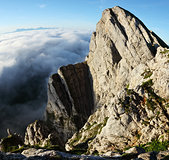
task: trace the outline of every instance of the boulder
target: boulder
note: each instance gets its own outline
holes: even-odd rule
[[[161,159],[165,160],[169,159],[169,150],[165,151],[160,151],[157,155],[157,160],[161,160]]]
[[[60,138],[60,137],[55,129],[51,126],[45,122],[44,121],[36,120],[36,121],[28,126],[26,130],[25,137],[25,142],[23,142],[27,145],[32,146],[46,147],[47,148],[56,145],[58,145],[58,149],[60,149],[62,150],[64,146],[64,144]]]
[[[145,153],[145,150],[143,148],[139,147],[133,147],[125,151],[125,153],[129,153],[127,154],[132,153],[138,154]]]
[[[138,160],[157,160],[156,154],[158,153],[155,152],[146,152],[148,153],[143,153],[138,156]]]

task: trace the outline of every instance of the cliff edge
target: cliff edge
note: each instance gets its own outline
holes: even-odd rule
[[[106,9],[96,27],[96,31],[92,35],[90,45],[90,50],[85,62],[61,67],[58,72],[50,77],[48,85],[48,102],[46,110],[46,116],[45,123],[54,127],[58,137],[62,140],[63,146],[66,142],[66,151],[75,150],[83,147],[89,153],[97,153],[102,154],[109,151],[112,152],[116,150],[123,150],[127,147],[131,147],[150,142],[154,140],[167,141],[169,140],[169,60],[169,53],[168,46],[154,33],[147,28],[136,16],[122,8],[115,7],[110,9]],[[28,127],[25,138],[26,144],[30,144],[37,136],[32,136],[34,131]],[[41,138],[42,142],[45,138]]]

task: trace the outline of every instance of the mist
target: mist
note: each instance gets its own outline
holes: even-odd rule
[[[26,31],[9,33],[0,35],[0,138],[7,136],[6,129],[9,128],[13,131],[23,135],[25,129],[28,124],[32,122],[36,119],[42,119],[47,102],[47,84],[49,76],[53,73],[56,73],[59,67],[63,65],[72,64],[83,61],[89,50],[89,42],[91,33],[90,31],[86,31],[62,29],[56,28],[58,29],[53,29],[31,30]]]

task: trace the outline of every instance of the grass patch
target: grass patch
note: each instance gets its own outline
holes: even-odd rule
[[[20,153],[26,149],[24,145],[19,148],[15,149],[10,152],[14,153]]]
[[[151,87],[152,87],[153,83],[152,79],[151,79],[147,81],[142,83],[141,87],[146,90]]]
[[[151,99],[147,99],[146,102],[146,104],[149,110],[152,110],[154,113],[155,108],[156,109],[155,105],[156,107],[156,103],[152,100],[154,99],[149,98]]]
[[[28,148],[43,149],[52,150],[63,151],[65,150],[61,149],[62,148],[58,146],[60,145],[46,145],[43,147],[37,144],[36,145],[30,146],[25,146]]]
[[[156,152],[168,150],[169,145],[169,141],[164,141],[160,142],[160,141],[156,139],[157,140],[153,140],[153,141],[143,145],[138,146],[140,147],[144,149],[145,149],[146,152],[149,152],[156,151]]]

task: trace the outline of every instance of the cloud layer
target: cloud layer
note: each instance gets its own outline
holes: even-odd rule
[[[47,29],[41,30],[26,31],[4,34],[0,36],[0,138],[6,134],[6,128],[11,128],[13,131],[22,133],[26,125],[36,119],[42,118],[46,104],[47,100],[47,89],[46,89],[48,78],[52,73],[57,72],[58,67],[72,63],[83,61],[88,52],[89,41],[91,33],[90,31],[78,31],[62,29]]]

